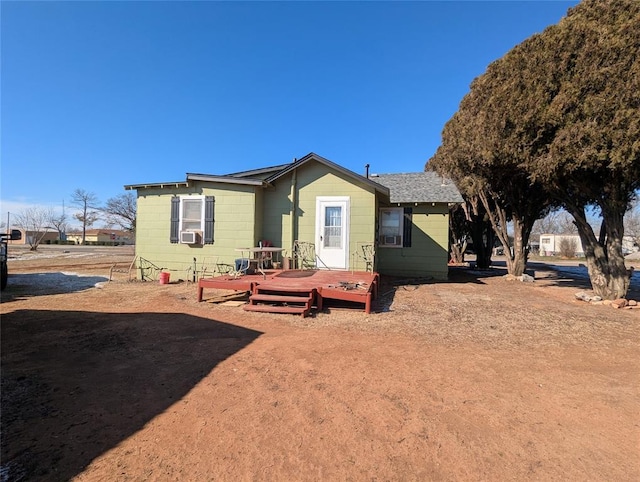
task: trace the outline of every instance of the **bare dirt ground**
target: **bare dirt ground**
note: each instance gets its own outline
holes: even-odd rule
[[[45,250],[37,257],[10,261],[10,280],[1,303],[2,423],[2,480],[191,480],[341,480],[586,480],[609,481],[640,480],[640,310],[617,310],[574,300],[574,293],[589,286],[584,279],[538,264],[533,265],[534,284],[504,280],[501,269],[480,273],[455,268],[448,283],[413,283],[409,280],[385,279],[375,313],[335,310],[304,319],[295,316],[246,313],[241,308],[196,302],[196,287],[191,283],[128,282],[126,273],[117,272],[112,282],[106,282],[114,259],[124,268],[134,258],[129,248]],[[634,294],[640,289],[634,277]]]

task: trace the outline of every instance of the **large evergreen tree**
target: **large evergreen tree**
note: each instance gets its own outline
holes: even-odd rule
[[[444,129],[442,144],[433,160],[433,167],[456,178],[455,173],[478,177],[484,181],[484,195],[489,195],[505,214],[523,225],[523,238],[527,236],[526,230],[547,206],[562,205],[573,217],[581,237],[594,292],[606,298],[624,297],[629,287],[630,272],[626,269],[622,254],[623,218],[640,186],[640,2],[632,0],[585,0],[557,24],[525,41],[490,66],[485,74],[475,80],[456,114]],[[601,233],[597,237],[587,219],[586,210],[594,206],[599,209],[603,220]]]
[[[429,160],[427,167],[446,175],[455,181],[466,200],[479,202],[505,252],[509,274],[520,276],[526,268],[528,239],[534,223],[538,218],[544,216],[553,202],[541,182],[532,181],[522,166],[529,160],[532,153],[521,136],[517,124],[522,117],[519,113],[510,113],[505,110],[505,103],[509,101],[515,89],[512,83],[517,67],[510,58],[506,57],[491,64],[484,75],[474,80],[469,93],[463,98],[458,111],[444,127],[441,144],[433,158]],[[513,229],[513,249],[510,249],[509,222]],[[485,253],[490,253],[492,245],[483,245]],[[476,231],[483,227],[477,226]]]
[[[535,125],[538,137],[545,145],[526,167],[533,178],[544,183],[574,218],[584,248],[592,286],[595,292],[605,298],[625,297],[629,287],[630,272],[626,269],[622,253],[623,219],[640,186],[640,2],[633,0],[593,1],[589,0],[570,10],[568,16],[557,25],[546,30],[528,50],[535,55],[536,68],[521,73],[530,76],[530,82],[551,84],[553,96],[538,106]],[[600,233],[596,235],[587,219],[586,210],[590,205],[599,208],[603,221]]]

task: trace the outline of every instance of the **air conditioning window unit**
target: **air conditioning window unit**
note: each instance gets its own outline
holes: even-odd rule
[[[180,243],[185,244],[199,244],[201,243],[200,238],[201,240],[200,233],[193,231],[183,231],[181,232],[180,233]]]
[[[402,240],[401,236],[395,236],[381,235],[380,238],[380,245],[383,246],[400,246],[402,241]]]

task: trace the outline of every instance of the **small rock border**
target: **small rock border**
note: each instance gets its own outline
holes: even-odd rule
[[[527,274],[519,275],[521,276],[517,276],[510,274],[508,274],[504,276],[504,280],[511,281],[531,282],[535,282],[535,278],[534,277]]]
[[[616,309],[640,309],[640,305],[637,301],[632,299],[630,300],[623,298],[612,300],[604,300],[599,296],[590,294],[585,291],[581,291],[575,294],[575,298],[579,301],[587,302],[593,305],[597,305],[610,306]]]

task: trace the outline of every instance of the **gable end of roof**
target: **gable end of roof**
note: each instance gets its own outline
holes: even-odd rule
[[[362,183],[371,187],[375,190],[383,194],[388,196],[389,192],[388,188],[363,176],[358,174],[335,163],[312,152],[302,158],[293,162],[280,171],[265,180],[267,183],[271,183],[279,178],[311,161],[318,162],[341,173],[347,177],[351,178],[355,181]]]

